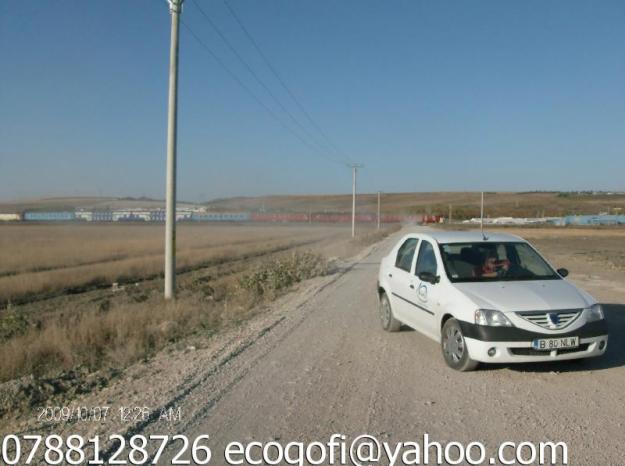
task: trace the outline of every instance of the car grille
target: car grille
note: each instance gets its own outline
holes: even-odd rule
[[[558,330],[566,327],[576,320],[582,314],[582,309],[571,309],[569,310],[543,311],[535,311],[517,312],[517,315],[530,322],[541,327],[552,330]]]
[[[545,356],[549,355],[552,351],[538,350],[531,348],[509,348],[509,350],[513,355],[524,356]],[[587,351],[589,347],[589,343],[583,343],[579,347],[573,348],[559,349],[555,351],[557,355]]]

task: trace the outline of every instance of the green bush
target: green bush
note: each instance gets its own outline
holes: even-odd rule
[[[29,324],[27,319],[24,314],[9,308],[4,311],[0,311],[0,342],[7,340],[15,336],[20,335],[25,332]]]
[[[302,253],[294,253],[289,256],[272,261],[265,264],[250,274],[243,276],[239,281],[240,287],[256,296],[270,295],[287,288],[300,281],[317,276],[326,274],[329,268],[327,260],[323,256],[309,252]]]

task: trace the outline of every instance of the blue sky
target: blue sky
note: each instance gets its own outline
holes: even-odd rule
[[[514,190],[555,189],[625,189],[625,1],[443,1],[229,0],[230,4],[302,104],[347,158],[366,164],[360,179],[361,191]],[[0,3],[0,193],[2,200],[49,195],[104,195],[164,197],[169,16],[165,0],[106,1],[26,0]],[[179,123],[179,198],[196,201],[225,196],[282,193],[349,193],[351,177],[349,169],[323,157],[286,131],[219,66],[183,27],[181,31]],[[196,0],[265,83],[310,133],[316,132],[269,71],[221,0]],[[186,0],[182,19],[264,103],[288,125],[293,125],[211,28],[192,0]],[[329,158],[345,158],[329,151]]]

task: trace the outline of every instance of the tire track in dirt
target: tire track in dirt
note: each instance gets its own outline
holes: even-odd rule
[[[162,425],[156,425],[157,429],[153,432],[158,416],[162,409],[172,408],[183,402],[187,403],[187,411],[190,403],[197,402],[198,408],[181,424],[176,424],[176,431],[181,431],[207,417],[220,400],[244,379],[258,362],[287,339],[310,315],[300,311],[308,305],[308,299],[302,299],[295,309],[291,310],[289,316],[281,315],[253,336],[241,342],[232,349],[222,353],[215,361],[215,365],[191,380],[187,380],[176,389],[177,395],[161,405],[153,409],[153,416],[140,423],[135,424],[121,435],[127,439],[136,434],[162,433]],[[357,264],[359,259],[350,262],[318,287],[312,290],[307,290],[305,298],[312,299],[327,288],[335,285]],[[105,462],[115,451],[116,445],[110,445],[102,455]],[[194,392],[201,388],[202,393],[210,393],[209,397],[203,397],[199,400],[193,400]],[[366,249],[358,258],[369,255],[377,246],[375,245]],[[257,349],[254,355],[248,354],[251,348]],[[233,415],[229,422],[236,422],[237,418]],[[216,382],[212,379],[221,378]]]
[[[237,264],[252,259],[257,259],[293,249],[320,243],[325,240],[322,238],[295,242],[252,253],[247,253],[240,256],[222,258],[201,262],[190,266],[182,267],[178,267],[176,273],[180,280],[185,274],[222,265]],[[71,287],[51,292],[42,293],[15,298],[6,302],[0,302],[0,310],[5,309],[9,306],[32,304],[68,295],[78,295],[93,291],[108,289],[112,286],[110,282],[103,283],[99,281],[95,282],[75,287]],[[122,286],[132,284],[148,282],[162,278],[162,272],[136,277],[121,277],[117,279],[117,283]]]

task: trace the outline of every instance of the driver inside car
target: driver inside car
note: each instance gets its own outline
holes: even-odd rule
[[[478,277],[491,278],[497,277],[505,274],[509,269],[510,263],[507,259],[499,260],[495,250],[487,252],[483,264],[474,270],[474,276]]]

